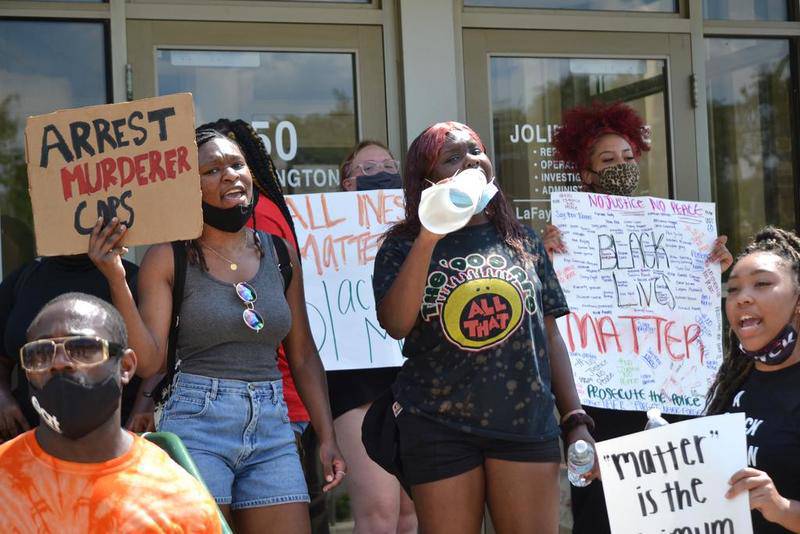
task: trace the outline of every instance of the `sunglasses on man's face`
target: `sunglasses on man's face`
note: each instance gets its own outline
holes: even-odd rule
[[[111,357],[121,355],[125,347],[117,343],[108,341],[102,338],[93,336],[71,336],[65,337],[38,340],[27,343],[20,348],[20,360],[22,368],[29,372],[37,372],[46,371],[52,368],[54,358],[58,347],[62,348],[68,360],[77,367],[91,367],[102,363]]]

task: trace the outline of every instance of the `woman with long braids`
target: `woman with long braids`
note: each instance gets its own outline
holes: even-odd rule
[[[186,243],[188,260],[176,350],[178,365],[171,391],[158,423],[158,429],[177,433],[186,445],[211,492],[228,520],[239,533],[263,532],[266,526],[278,532],[310,532],[307,491],[283,396],[281,377],[276,361],[276,348],[283,341],[291,369],[321,442],[320,455],[328,484],[325,489],[335,487],[345,475],[345,464],[337,446],[328,403],[324,372],[311,335],[306,312],[301,269],[294,268],[289,286],[285,290],[276,248],[269,236],[245,227],[255,205],[252,174],[238,144],[216,130],[196,131],[204,224],[200,238]],[[139,373],[146,377],[165,369],[168,334],[170,329],[174,264],[171,244],[151,246],[141,264],[138,310],[124,278],[119,244],[127,229],[115,218],[105,228],[99,220],[90,238],[89,255],[109,281],[113,302],[125,319],[131,344],[139,358]],[[286,247],[294,265],[300,265],[294,247]]]
[[[486,185],[474,216],[465,227],[443,236],[431,232],[421,225],[418,213],[422,190],[466,170],[471,176],[481,171],[489,181],[494,178],[493,166],[478,135],[467,126],[453,121],[431,125],[411,143],[406,159],[404,183],[406,219],[390,229],[375,259],[374,288],[378,319],[392,338],[405,338],[403,353],[407,358],[392,388],[403,480],[409,484],[421,530],[427,534],[479,532],[487,503],[497,532],[537,532],[547,534],[558,532],[560,431],[567,445],[581,438],[593,443],[586,425],[592,421],[580,412],[568,355],[555,320],[569,310],[539,236],[521,226],[512,215],[504,195],[491,182]],[[560,430],[554,414],[554,402],[565,418]]]
[[[639,184],[639,158],[650,148],[645,133],[644,121],[633,108],[621,102],[607,104],[595,101],[591,106],[573,108],[564,112],[562,122],[553,139],[557,159],[566,163],[579,174],[582,191],[623,196],[633,196]],[[571,506],[573,518],[573,534],[611,534],[602,484],[599,480],[585,487],[571,486]],[[583,410],[594,420],[596,426],[592,433],[597,442],[641,431],[647,421],[644,411],[620,410],[583,406]],[[712,246],[708,258],[708,262],[719,262],[723,272],[732,264],[733,258],[725,245],[727,238],[720,235]],[[543,235],[544,246],[550,257],[566,250],[557,227],[548,225]],[[667,415],[666,420],[673,422],[688,418],[684,416]]]
[[[243,120],[220,119],[215,122],[202,125],[198,129],[214,129],[226,135],[237,143],[240,147],[253,177],[253,183],[259,193],[253,216],[248,222],[248,226],[266,233],[281,237],[292,247],[299,252],[294,224],[277,178],[277,174],[273,161],[254,128]],[[287,362],[282,343],[277,349],[278,367],[282,374],[284,398],[289,412],[289,416],[294,432],[301,435],[310,422],[310,417],[299,395]]]
[[[738,259],[728,280],[725,308],[730,330],[728,352],[707,395],[707,413],[711,415],[729,412],[745,412],[747,419],[748,467],[737,472],[730,479],[729,498],[747,490],[752,514],[754,532],[758,534],[779,534],[800,531],[800,387],[800,346],[797,341],[800,324],[800,239],[795,233],[767,226],[757,234]]]

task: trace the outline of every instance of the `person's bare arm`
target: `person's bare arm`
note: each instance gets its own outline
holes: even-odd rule
[[[346,472],[346,464],[337,444],[330,407],[325,372],[312,335],[306,309],[302,272],[295,249],[287,244],[293,266],[292,280],[286,292],[286,296],[291,312],[291,330],[283,342],[287,359],[299,394],[310,415],[312,424],[320,444],[320,457],[327,484],[322,489],[328,492],[341,482]]]
[[[423,227],[413,244],[390,288],[381,300],[377,308],[377,318],[380,324],[390,336],[396,339],[402,339],[411,331],[418,317],[424,294],[431,257],[436,244],[443,236],[431,233]]]
[[[121,259],[120,243],[127,229],[116,218],[103,229],[101,220],[96,224],[90,239],[89,256],[108,281],[113,303],[123,317],[128,331],[129,345],[136,353],[138,358],[137,375],[147,378],[163,370],[166,363],[166,354],[172,307],[173,254],[170,243],[151,246],[144,257],[138,275],[138,308],[125,277],[125,269]]]
[[[11,375],[14,365],[12,361],[4,356],[0,355],[0,443],[12,439],[22,432],[29,430],[29,425],[14,397],[11,392]]]

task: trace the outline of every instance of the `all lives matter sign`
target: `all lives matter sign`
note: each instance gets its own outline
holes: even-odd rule
[[[116,217],[129,228],[123,244],[130,246],[197,238],[202,230],[201,196],[194,131],[194,112],[192,94],[184,93],[123,103],[64,110],[28,118],[25,134],[30,198],[32,202],[37,250],[42,256],[87,252],[89,236],[99,216],[109,220]]]
[[[374,262],[383,234],[391,225],[404,217],[403,193],[399,190],[372,190],[368,191],[290,195],[285,198],[292,214],[302,258],[304,285],[309,320],[313,335],[326,371],[400,366],[403,362],[402,342],[392,339],[378,323],[372,286]]]
[[[575,192],[559,192],[552,195],[552,221],[562,231],[567,253],[555,255],[554,266],[571,311],[559,320],[559,327],[569,350],[577,388],[582,404],[612,409],[641,410],[656,407],[667,413],[699,415],[704,405],[706,392],[722,360],[720,267],[706,262],[716,235],[715,204],[644,197],[624,197]]]
[[[725,497],[730,476],[746,466],[745,418],[743,412],[695,419],[632,434],[598,443],[596,447],[611,530],[616,534],[753,534],[748,494],[744,491],[731,500]]]

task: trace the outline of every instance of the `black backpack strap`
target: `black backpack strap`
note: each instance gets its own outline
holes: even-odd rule
[[[183,300],[187,266],[186,244],[182,241],[171,242],[173,254],[174,271],[172,293],[172,307],[170,327],[168,338],[166,369],[165,376],[154,389],[153,396],[156,404],[163,404],[169,396],[171,387],[176,371],[176,351],[180,320],[180,308]]]
[[[293,273],[292,268],[292,264],[288,249],[284,240],[274,234],[270,234],[278,257],[278,266],[284,282],[284,293],[288,289],[291,282]]]

